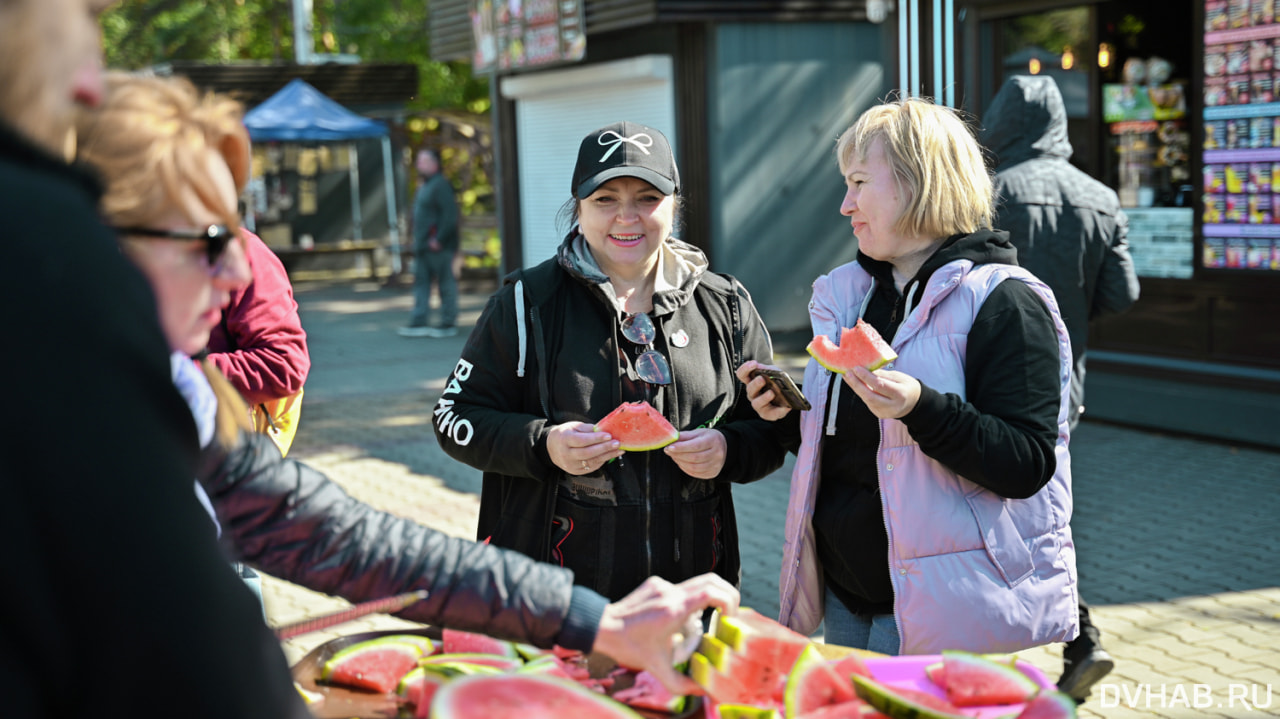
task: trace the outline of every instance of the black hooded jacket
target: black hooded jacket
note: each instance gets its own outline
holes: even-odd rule
[[[997,158],[995,187],[998,197],[995,227],[1008,231],[1018,254],[1018,262],[1052,288],[1071,340],[1074,363],[1072,385],[1073,427],[1083,403],[1086,344],[1090,320],[1126,310],[1139,298],[1139,284],[1126,241],[1128,221],[1113,190],[1070,164],[1072,147],[1068,139],[1066,110],[1056,82],[1046,76],[1013,76],[1001,88],[986,113],[980,139]]]
[[[637,386],[622,355],[636,349],[623,339],[609,281],[596,264],[580,235],[571,234],[561,246],[557,257],[515,275],[490,299],[435,409],[436,436],[445,453],[484,472],[478,538],[574,569],[575,581],[616,601],[652,574],[675,582],[712,570],[737,586],[741,565],[730,483],[756,481],[780,467],[786,454],[772,426],[757,416],[733,371],[747,358],[772,363],[771,340],[745,289],[731,278],[707,271],[706,257],[691,245],[670,238],[664,245],[662,281],[653,296],[654,348],[670,360],[673,384],[648,390],[648,401],[680,431],[711,426],[726,436],[727,456],[720,476],[711,481],[689,477],[663,451],[629,452],[588,477],[570,477],[551,461],[546,447],[550,428],[569,421],[596,423],[625,401],[635,401]]]

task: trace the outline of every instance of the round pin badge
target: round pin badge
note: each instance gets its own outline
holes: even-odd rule
[[[671,343],[674,347],[682,348],[688,346],[690,338],[685,330],[681,329],[672,334],[670,339]]]

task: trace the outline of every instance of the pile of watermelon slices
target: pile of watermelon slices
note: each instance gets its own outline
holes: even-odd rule
[[[604,677],[593,678],[582,652],[557,648],[545,650],[492,638],[481,634],[444,629],[438,642],[417,634],[393,634],[352,644],[334,653],[322,666],[317,683],[376,693],[395,694],[401,705],[401,716],[471,719],[511,716],[531,717],[599,717],[623,719],[641,719],[628,705],[671,713],[684,707],[684,697],[673,697],[645,672],[635,675],[622,669]],[[608,693],[624,673],[633,675],[634,685],[609,697]]]
[[[689,663],[689,675],[707,691],[707,719],[995,719],[1067,719],[1076,717],[1076,703],[1064,694],[1043,685],[1023,671],[1014,658],[1000,658],[959,651],[944,651],[940,656],[865,658],[855,653],[829,660],[810,639],[744,607],[735,616],[718,616]]]

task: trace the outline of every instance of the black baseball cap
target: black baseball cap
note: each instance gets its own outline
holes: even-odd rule
[[[589,134],[581,143],[573,177],[571,190],[576,198],[584,199],[604,183],[616,177],[633,177],[646,181],[666,196],[679,190],[679,175],[668,140],[660,131],[638,123],[624,121],[608,125]]]

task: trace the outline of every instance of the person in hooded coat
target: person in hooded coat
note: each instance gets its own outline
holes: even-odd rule
[[[986,111],[980,140],[996,158],[997,228],[1008,231],[1018,253],[1018,262],[1052,287],[1070,336],[1073,361],[1069,421],[1073,430],[1083,414],[1086,346],[1090,320],[1125,311],[1139,298],[1139,284],[1127,246],[1127,220],[1116,192],[1069,163],[1073,150],[1068,138],[1066,107],[1056,82],[1048,76],[1010,76]],[[1087,698],[1093,686],[1114,668],[1114,660],[1101,645],[1100,632],[1090,619],[1087,603],[1080,601],[1081,634],[1064,648],[1064,671],[1057,685],[1079,702]]]

